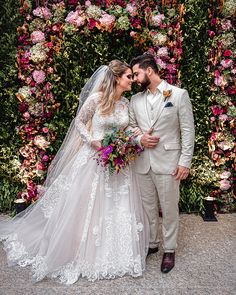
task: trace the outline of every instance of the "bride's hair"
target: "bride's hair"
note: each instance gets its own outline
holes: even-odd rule
[[[113,60],[109,63],[108,68],[108,70],[99,88],[99,93],[100,91],[101,95],[99,106],[99,110],[101,115],[109,115],[114,110],[115,100],[115,95],[117,83],[117,78],[122,76],[130,67],[129,65],[125,63],[118,60]]]

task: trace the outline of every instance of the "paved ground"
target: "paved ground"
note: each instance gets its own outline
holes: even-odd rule
[[[178,250],[176,260],[176,267],[168,274],[161,274],[160,267],[162,252],[152,255],[147,260],[147,269],[142,278],[135,279],[130,277],[126,277],[114,280],[99,281],[94,283],[87,282],[85,279],[81,279],[75,284],[71,286],[65,286],[55,281],[50,280],[46,280],[36,283],[32,283],[30,279],[30,271],[26,268],[11,268],[7,267],[6,256],[0,244],[0,295],[37,295],[55,295],[93,294],[136,295],[136,294],[159,295],[236,295],[236,214],[226,214],[218,216],[218,222],[204,222],[200,216],[182,214],[181,219],[178,246]]]

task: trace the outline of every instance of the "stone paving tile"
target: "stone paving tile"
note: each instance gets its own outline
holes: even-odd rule
[[[194,215],[181,214],[179,235],[178,242],[178,250],[176,256],[176,266],[169,274],[162,274],[160,271],[160,265],[163,252],[161,248],[158,253],[154,254],[147,258],[147,266],[143,277],[139,278],[124,277],[114,280],[105,280],[92,283],[84,279],[80,279],[76,284],[69,286],[62,285],[56,281],[47,279],[37,283],[33,283],[30,278],[30,270],[26,268],[14,267],[8,267],[4,250],[0,243],[0,295],[68,295],[81,294],[88,295],[92,294],[101,295],[187,295],[236,295],[236,214],[226,214],[217,216],[219,222],[204,222],[200,216]]]

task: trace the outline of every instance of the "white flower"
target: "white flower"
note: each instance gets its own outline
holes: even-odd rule
[[[35,63],[39,63],[44,61],[48,58],[47,57],[48,48],[47,48],[41,43],[37,43],[37,44],[31,47],[30,52],[31,56],[30,54],[30,59]]]
[[[18,93],[22,95],[24,98],[25,99],[29,98],[31,96],[31,92],[30,87],[26,86],[22,86],[24,87],[19,88]]]
[[[89,7],[88,5],[86,11],[89,18],[93,18],[96,19],[100,18],[101,14],[102,16],[102,11],[98,6],[94,5],[90,5]]]

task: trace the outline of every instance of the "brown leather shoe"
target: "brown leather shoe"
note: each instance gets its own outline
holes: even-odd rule
[[[159,248],[157,247],[155,248],[149,248],[148,251],[147,256],[148,256],[157,252],[158,252]]]
[[[174,252],[172,253],[164,253],[161,266],[161,272],[166,273],[167,273],[174,267],[175,263],[175,254]]]

